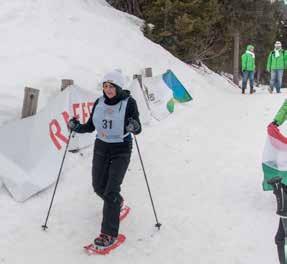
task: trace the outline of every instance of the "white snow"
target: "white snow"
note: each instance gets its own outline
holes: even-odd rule
[[[194,263],[198,264],[217,263],[222,264],[277,263],[277,254],[273,238],[278,224],[278,218],[275,214],[275,200],[272,193],[262,192],[261,157],[266,135],[266,127],[285,98],[285,91],[280,95],[271,95],[264,89],[257,90],[257,94],[241,96],[240,91],[216,74],[200,73],[182,63],[159,46],[144,38],[139,28],[140,20],[112,9],[102,0],[0,0],[0,32],[1,36],[0,53],[0,121],[2,125],[20,117],[24,85],[40,89],[40,108],[46,105],[59,91],[61,78],[71,78],[83,88],[100,93],[96,88],[102,75],[109,70],[120,67],[129,77],[147,67],[152,67],[155,75],[171,68],[195,98],[191,105],[176,105],[176,111],[168,118],[159,123],[144,127],[143,133],[137,136],[162,229],[158,232],[154,227],[155,222],[135,145],[130,166],[121,191],[132,210],[128,217],[121,225],[120,231],[128,237],[123,246],[108,256],[86,256],[81,247],[92,240],[100,231],[102,201],[91,190],[91,170],[92,148],[83,150],[83,156],[76,154],[68,154],[48,224],[49,228],[45,233],[40,227],[44,223],[53,188],[48,189],[24,203],[16,203],[5,189],[0,187],[0,264],[77,263]],[[18,146],[10,146],[16,151]]]

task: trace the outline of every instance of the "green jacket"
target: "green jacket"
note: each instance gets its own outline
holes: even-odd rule
[[[255,69],[255,57],[247,51],[250,51],[251,48],[255,48],[251,45],[248,45],[246,51],[241,57],[241,61],[242,71],[254,71]]]
[[[269,57],[268,55],[267,68],[266,66],[267,71],[275,70],[279,69],[283,69],[283,71],[286,67],[287,63],[286,59],[287,60],[286,52],[282,49],[280,51],[280,56],[276,58],[275,57],[275,52],[274,50],[270,52]]]
[[[278,111],[274,119],[275,122],[280,126],[287,118],[287,100],[285,100],[283,104]]]

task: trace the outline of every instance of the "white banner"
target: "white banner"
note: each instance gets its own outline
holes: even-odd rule
[[[170,115],[170,113],[167,108],[167,104],[169,100],[172,100],[173,96],[172,90],[168,88],[164,81],[163,80],[162,75],[158,75],[160,76],[156,76],[149,78],[144,78],[143,81],[143,86],[146,92],[150,109],[151,109],[151,115],[157,120],[161,120],[165,118]]]
[[[16,201],[24,201],[30,197],[46,188],[55,182],[58,174],[66,145],[68,141],[68,135],[67,122],[73,116],[78,117],[81,123],[85,123],[88,119],[96,96],[75,86],[70,86],[61,93],[44,109],[35,115],[6,125],[0,128],[0,179]],[[93,143],[95,137],[95,133],[87,133],[73,138],[71,142],[71,149],[80,148]]]
[[[140,85],[138,80],[133,80],[129,88],[133,97],[136,99],[143,124],[147,123],[153,118],[159,121],[165,118],[174,112],[176,102],[177,103],[183,103],[188,102],[193,99],[184,86],[178,79],[174,73],[170,70],[167,70],[165,73],[157,76],[145,78],[142,79],[142,86]]]

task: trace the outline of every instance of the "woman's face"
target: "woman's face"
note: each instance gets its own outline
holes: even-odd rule
[[[115,95],[116,97],[116,87],[110,83],[109,82],[105,82],[103,85],[103,90],[106,96],[110,99],[114,97]]]

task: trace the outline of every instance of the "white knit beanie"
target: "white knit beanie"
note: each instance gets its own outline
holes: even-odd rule
[[[102,83],[108,82],[116,85],[120,87],[121,88],[125,87],[124,86],[125,80],[124,82],[124,77],[121,72],[121,71],[117,69],[107,73],[103,78]]]

